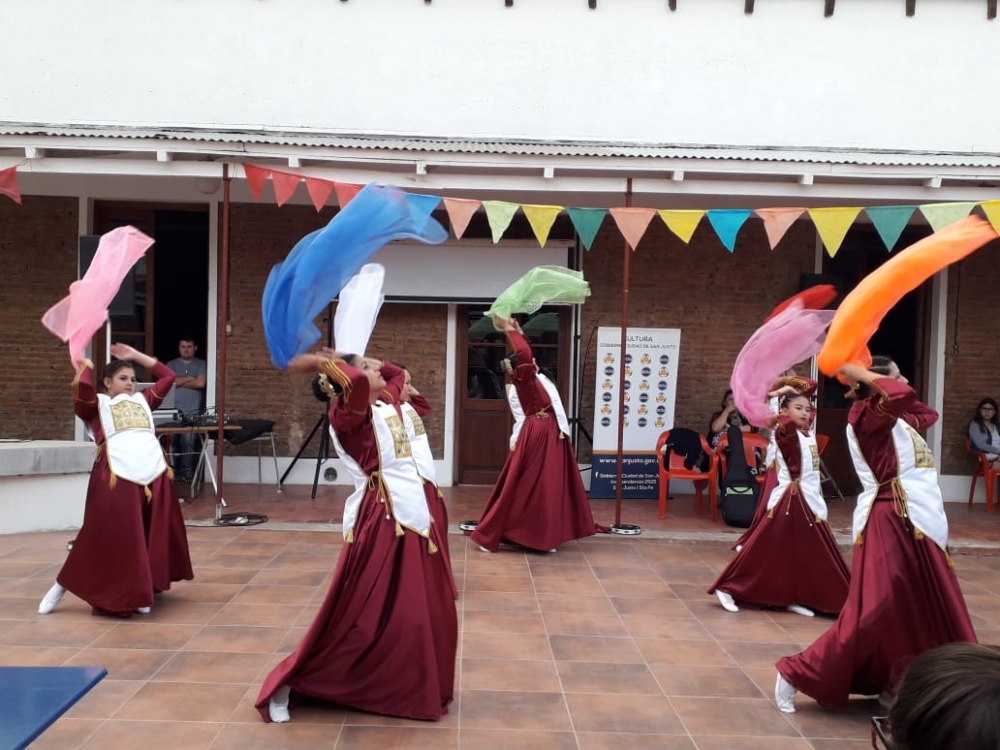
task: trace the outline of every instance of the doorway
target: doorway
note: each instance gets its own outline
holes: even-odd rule
[[[456,482],[460,484],[491,484],[496,481],[507,457],[513,420],[506,398],[503,359],[507,356],[508,348],[504,334],[495,329],[490,319],[484,316],[487,306],[458,306],[457,311],[458,328],[456,362],[460,375],[457,379]],[[531,345],[536,361],[543,372],[557,387],[565,404],[569,377],[571,316],[569,307],[542,307],[533,315],[517,316],[521,326]]]
[[[185,336],[193,337],[198,348],[196,356],[207,360],[208,306],[209,214],[207,205],[168,205],[99,201],[94,204],[93,230],[96,235],[102,235],[118,227],[132,225],[156,241],[132,270],[131,298],[110,313],[111,341],[126,343],[165,362],[178,357],[178,340]],[[109,359],[103,330],[93,340],[94,363],[103,363]],[[141,379],[148,380],[148,374],[139,374]]]
[[[927,357],[930,327],[930,308],[932,281],[928,282],[905,295],[887,314],[868,344],[871,353],[891,356],[919,396],[924,399],[927,380]],[[855,494],[860,488],[848,447],[845,429],[852,401],[845,398],[846,388],[835,378],[820,376],[817,398],[819,431],[831,438],[823,456],[824,463],[844,494]],[[892,257],[873,226],[852,227],[835,258],[824,256],[824,274],[833,277],[840,295],[838,302],[866,276]],[[895,247],[904,248],[929,235],[930,229],[921,227],[907,227]]]

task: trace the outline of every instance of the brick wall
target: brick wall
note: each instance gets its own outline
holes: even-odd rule
[[[973,459],[965,452],[963,443],[968,424],[980,399],[987,396],[1000,400],[1000,318],[997,301],[1000,290],[1000,241],[995,241],[949,269],[948,287],[949,299],[946,317],[944,411],[942,415],[942,474],[970,474],[974,464]]]
[[[629,327],[681,328],[681,340],[674,424],[704,432],[729,383],[733,361],[747,339],[776,304],[799,290],[800,275],[814,270],[815,229],[803,221],[792,227],[774,252],[770,251],[761,221],[749,221],[742,227],[734,254],[727,251],[704,219],[687,246],[656,218],[630,259]],[[584,348],[595,326],[620,326],[621,314],[623,255],[621,235],[608,219],[589,252],[584,253],[584,272],[592,287],[592,296],[583,307],[581,337]],[[594,368],[592,350],[586,360],[582,420],[589,427],[593,424]],[[581,443],[581,458],[589,457],[589,445]]]
[[[271,266],[283,260],[296,242],[306,234],[325,225],[334,214],[331,208],[318,214],[310,207],[291,206],[279,207],[263,204],[233,204],[231,214],[230,247],[230,319],[232,326],[227,355],[227,412],[237,420],[241,415],[274,420],[279,453],[294,456],[322,414],[323,407],[312,395],[309,377],[281,372],[271,364],[264,337],[261,319],[261,297]],[[368,350],[371,355],[408,364],[416,386],[428,399],[435,410],[426,420],[434,456],[443,457],[445,374],[447,309],[446,305],[387,303],[383,307]],[[304,456],[315,457],[319,442],[315,437]],[[325,312],[316,322],[326,339]],[[255,448],[244,446],[242,452],[255,452]]]
[[[30,439],[72,439],[74,430],[70,385],[73,375],[66,345],[42,326],[40,320],[45,311],[67,294],[69,285],[76,278],[78,219],[78,201],[72,198],[24,196],[22,207],[0,195],[0,311],[0,348],[2,352],[4,383],[0,391],[0,437]]]

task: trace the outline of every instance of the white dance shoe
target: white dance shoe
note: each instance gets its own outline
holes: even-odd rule
[[[269,700],[269,715],[272,722],[277,723],[285,723],[290,721],[290,714],[288,706],[290,691],[290,687],[286,685],[278,689]]]
[[[38,610],[39,614],[50,614],[61,600],[65,592],[65,588],[57,583],[55,583],[46,594],[39,604]]]
[[[716,589],[715,594],[721,605],[724,609],[730,612],[739,612],[739,609],[735,602],[734,598],[728,593],[719,589]]]
[[[479,548],[482,552],[487,553],[491,553],[492,551],[481,545],[480,544]]]
[[[801,605],[795,604],[790,604],[786,609],[790,612],[803,616],[808,617],[814,617],[815,615],[813,611]]]
[[[786,681],[780,673],[778,673],[774,693],[776,706],[782,713],[795,713],[795,698],[797,691],[791,684]]]
[[[135,612],[139,614],[143,614],[143,615],[151,613],[151,607],[147,606],[145,607],[140,607],[136,608]]]

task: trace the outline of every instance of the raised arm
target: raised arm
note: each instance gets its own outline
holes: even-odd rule
[[[414,389],[411,388],[411,392],[410,403],[419,416],[423,417],[430,413],[432,409],[429,403],[425,397]]]
[[[176,377],[176,373],[164,364],[156,361],[150,371],[151,375],[156,378],[156,382],[152,387],[145,390],[143,394],[149,404],[151,409],[157,409],[161,404],[175,382]]]
[[[86,421],[96,417],[98,412],[96,392],[93,383],[93,364],[85,358],[80,364],[73,380],[73,403],[74,413],[81,419]]]
[[[394,403],[398,404],[401,400],[401,395],[405,386],[405,370],[387,361],[383,361],[380,368],[381,374],[386,383],[383,394],[388,395]]]

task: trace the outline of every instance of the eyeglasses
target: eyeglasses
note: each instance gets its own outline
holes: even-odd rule
[[[872,748],[876,750],[895,750],[895,746],[891,738],[891,733],[888,722],[888,717],[871,717],[872,728],[871,733]]]

